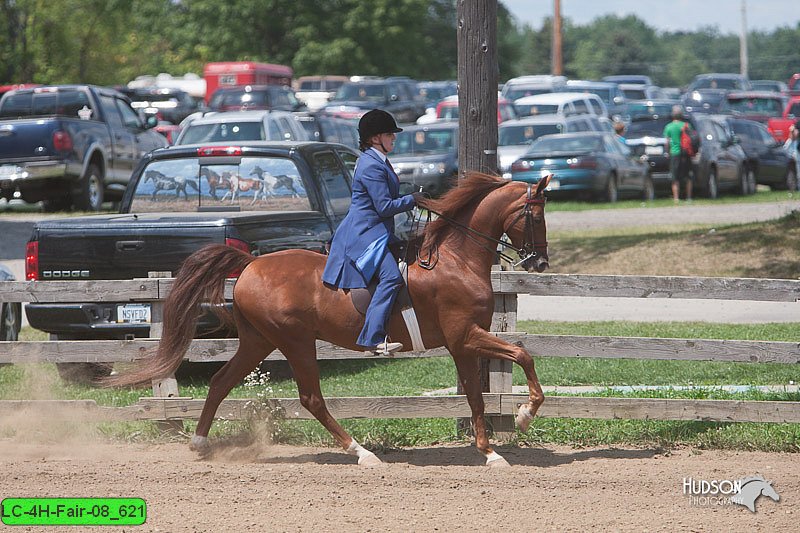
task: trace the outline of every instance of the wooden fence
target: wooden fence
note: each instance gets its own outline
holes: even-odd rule
[[[500,337],[523,346],[536,356],[648,359],[770,363],[800,363],[800,343],[792,342],[539,335],[516,332],[517,297],[520,293],[541,296],[571,296],[745,300],[796,302],[800,299],[800,280],[633,276],[539,275],[516,272],[496,271],[491,274],[496,299],[492,330]],[[161,329],[161,305],[172,284],[172,279],[154,278],[123,281],[0,282],[0,302],[149,302],[152,306],[151,338],[122,341],[74,341],[0,342],[0,363],[129,362],[155,346]],[[549,396],[538,414],[544,417],[718,421],[733,422],[800,422],[800,402],[670,399]],[[90,400],[50,402],[36,401],[0,401],[0,413],[37,408],[48,410],[55,404],[76,407],[92,419],[159,420],[178,421],[198,418],[204,400],[181,397],[175,381],[154,383],[154,398],[141,398],[137,404],[121,408],[100,407]],[[465,396],[327,398],[330,410],[337,418],[372,418],[469,417],[470,413]],[[497,433],[513,432],[513,417],[519,405],[527,401],[527,395],[512,394],[511,362],[489,361],[488,392],[484,394],[487,414]],[[226,361],[233,356],[239,343],[237,339],[194,340],[186,356],[190,362]],[[253,404],[251,400],[229,399],[224,401],[217,414],[218,418],[235,419],[246,417]],[[272,399],[274,408],[280,410],[286,418],[311,418],[296,398]],[[318,342],[319,359],[357,359],[367,357],[361,352],[354,352]],[[423,352],[399,353],[396,358],[448,356],[443,348]],[[277,352],[269,358],[278,360],[284,356]],[[226,288],[230,297],[232,284]],[[800,302],[797,317],[800,323]]]

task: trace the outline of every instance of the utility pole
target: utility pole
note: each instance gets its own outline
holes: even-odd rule
[[[497,0],[459,0],[457,6],[458,74],[459,128],[458,160],[460,178],[469,170],[474,170],[497,175],[497,141],[498,137],[497,116],[498,83],[497,34]]]
[[[748,76],[749,67],[748,62],[747,32],[746,11],[746,0],[741,0],[741,22],[740,45],[740,73],[745,76]]]
[[[563,75],[562,49],[562,23],[560,9],[560,0],[554,0],[554,13],[552,31],[552,75]]]

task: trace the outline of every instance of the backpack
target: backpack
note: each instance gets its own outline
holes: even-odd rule
[[[699,144],[700,140],[697,131],[690,127],[689,123],[685,123],[681,130],[680,142],[681,152],[691,157],[695,155],[699,148]]]

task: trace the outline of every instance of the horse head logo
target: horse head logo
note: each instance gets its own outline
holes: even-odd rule
[[[768,497],[777,502],[781,498],[769,482],[759,475],[745,478],[738,481],[741,485],[741,489],[739,493],[731,497],[731,502],[740,505],[747,507],[751,512],[755,513],[755,503],[759,496],[763,495]]]

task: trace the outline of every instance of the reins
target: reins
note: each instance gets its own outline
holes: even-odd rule
[[[527,196],[524,207],[511,224],[504,228],[504,232],[513,227],[521,218],[525,216],[524,244],[518,248],[508,241],[495,238],[433,210],[427,208],[427,218],[426,225],[431,222],[431,214],[435,214],[439,218],[461,230],[462,234],[484,249],[492,253],[496,253],[515,267],[538,255],[540,249],[547,249],[547,242],[536,243],[533,231],[534,224],[531,206],[539,204],[544,205],[547,198],[536,198],[532,196],[532,185],[528,183]],[[417,261],[422,268],[432,269],[438,261],[438,246],[430,248],[427,260],[421,257],[419,248],[417,252]],[[516,262],[503,251],[493,250],[484,243],[479,241],[476,236],[492,243],[514,251],[519,255],[520,260]],[[421,215],[415,219],[415,230],[419,225]],[[432,261],[435,252],[436,261]]]

